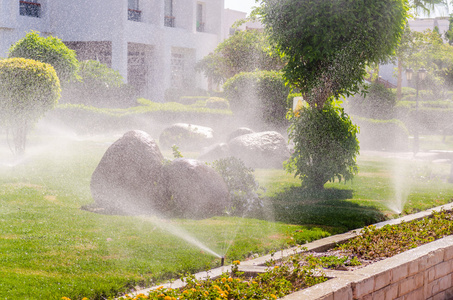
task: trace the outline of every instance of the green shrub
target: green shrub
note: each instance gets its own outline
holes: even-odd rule
[[[221,175],[227,185],[230,195],[232,206],[229,210],[229,213],[242,216],[248,214],[256,212],[262,208],[263,204],[257,193],[259,186],[253,174],[254,170],[246,167],[244,163],[240,159],[233,157],[226,158],[217,160],[212,163],[213,168]]]
[[[20,40],[10,47],[9,52],[9,58],[19,57],[36,60],[45,63],[47,63],[53,66],[61,82],[64,83],[72,78],[76,77],[79,62],[77,60],[75,51],[71,50],[58,38],[50,36],[46,38],[39,36],[39,33],[33,31],[26,34],[24,38]]]
[[[186,97],[202,97],[205,99],[209,97],[209,95],[207,91],[202,89],[197,89],[177,88],[170,88],[165,91],[165,102],[176,102],[186,104],[185,102],[181,102],[181,98]],[[196,101],[192,102],[195,103]]]
[[[206,106],[207,108],[216,109],[229,109],[229,103],[226,99],[217,97],[210,97],[206,102]]]
[[[97,61],[90,60],[80,62],[79,73],[79,79],[73,80],[65,86],[63,91],[62,102],[68,103],[90,105],[100,107],[128,107],[133,105],[135,101],[135,92],[133,87],[124,83],[121,75],[116,71]]]
[[[25,141],[27,132],[32,125],[43,116],[46,112],[54,107],[60,97],[60,82],[53,67],[49,64],[43,63],[33,60],[21,58],[9,58],[11,59],[0,60],[0,124],[5,125],[7,129],[11,131],[14,139],[15,151],[18,154],[22,154],[25,150]]]
[[[388,120],[377,120],[358,117],[354,117],[354,120],[360,128],[360,132],[358,136],[360,143],[362,149],[377,150],[407,150],[409,146],[409,133],[406,127],[402,121],[394,119]]]
[[[123,109],[101,108],[79,104],[60,104],[49,115],[49,119],[69,128],[73,128],[77,133],[98,133],[113,132],[119,130],[141,129],[150,133],[160,134],[161,126],[168,126],[174,123],[185,123],[198,124],[215,128],[222,128],[231,123],[231,111],[227,110],[211,109],[204,107],[189,106],[173,102],[169,103],[158,103],[142,98],[136,100],[140,105]]]
[[[229,101],[231,109],[234,113],[240,116],[245,116],[253,121],[260,121],[277,128],[286,126],[288,124],[285,117],[289,107],[287,101],[290,88],[286,85],[281,72],[273,71],[256,71],[258,72],[240,73],[227,80],[224,86],[226,97]]]
[[[415,109],[411,110],[408,116],[407,123],[409,124],[409,128],[418,128],[422,134],[431,134],[438,133],[447,127],[453,124],[453,108],[446,109],[440,108],[430,108],[422,107],[417,110]]]
[[[383,84],[376,82],[372,82],[368,88],[368,93],[364,96],[359,94],[355,96],[348,99],[348,105],[350,109],[351,113],[364,117],[368,118],[377,119],[390,119],[394,118],[394,113],[393,109],[396,103],[396,96],[391,89],[386,88]]]
[[[294,172],[302,181],[302,186],[310,190],[321,190],[327,181],[336,179],[340,179],[350,180],[357,171],[356,156],[359,151],[359,144],[357,138],[358,128],[352,122],[349,116],[345,113],[343,109],[330,103],[326,103],[322,109],[310,107],[304,107],[299,111],[290,117],[291,124],[289,130],[289,137],[294,144],[294,151],[291,156],[285,167],[288,172]]]
[[[397,118],[403,122],[410,132],[414,132],[417,128],[421,134],[437,134],[449,126],[453,124],[453,108],[450,101],[427,101],[419,102],[419,107],[417,111],[415,102],[407,101],[399,101],[395,111]]]
[[[210,97],[204,96],[182,96],[178,99],[173,99],[176,100],[172,102],[180,103],[186,105],[191,105],[196,103],[199,101],[205,101]]]
[[[411,87],[402,87],[401,89],[401,93],[403,97],[409,95],[415,95],[416,93],[416,89]],[[397,89],[395,88],[391,88],[390,90],[395,94],[397,93]]]

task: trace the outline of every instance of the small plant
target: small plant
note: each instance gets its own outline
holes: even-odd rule
[[[175,146],[177,145],[172,145],[172,149],[173,155],[175,159],[178,158],[182,158],[183,156],[181,152],[179,151],[179,147]]]
[[[307,261],[315,265],[317,265],[327,269],[338,269],[343,268],[349,266],[356,266],[361,265],[361,263],[354,255],[353,257],[347,256],[340,257],[333,255],[316,257],[312,255],[307,256]]]
[[[233,157],[217,160],[212,163],[213,168],[222,176],[229,190],[232,205],[228,210],[228,212],[234,215],[241,215],[245,212],[254,212],[262,207],[263,204],[257,193],[259,186],[253,174],[254,170],[251,168],[247,168],[244,163],[240,159]]]

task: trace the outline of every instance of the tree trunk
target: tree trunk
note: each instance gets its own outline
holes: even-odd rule
[[[24,121],[23,124],[19,125],[15,128],[14,127],[12,131],[13,135],[13,139],[15,148],[15,153],[17,156],[21,156],[24,154],[26,145],[27,124],[27,121]]]
[[[400,58],[398,58],[398,63],[397,68],[398,66],[397,83],[397,100],[400,101],[402,97],[402,62]]]

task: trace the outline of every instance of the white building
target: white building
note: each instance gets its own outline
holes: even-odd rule
[[[179,88],[188,87],[206,87],[206,83],[201,74],[195,73],[194,66],[196,62],[214,50],[223,37],[223,22],[224,0],[78,0],[74,1],[66,0],[53,1],[49,0],[0,0],[0,57],[6,57],[10,46],[32,30],[38,31],[44,36],[52,35],[58,37],[70,48],[76,50],[79,60],[94,59],[106,64],[119,72],[131,84],[137,87],[142,95],[157,101],[162,100],[166,89],[173,87]]]

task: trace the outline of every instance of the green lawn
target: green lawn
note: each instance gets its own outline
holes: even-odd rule
[[[363,154],[359,159],[360,174],[351,183],[327,183],[324,193],[308,194],[299,188],[299,181],[281,170],[256,170],[255,175],[264,188],[265,208],[261,218],[216,217],[204,220],[160,220],[155,217],[99,215],[79,208],[92,202],[89,187],[91,174],[113,138],[96,138],[84,140],[67,140],[63,143],[47,137],[31,136],[25,159],[17,163],[4,144],[0,148],[0,299],[59,299],[63,296],[73,299],[104,299],[136,286],[146,285],[187,272],[193,272],[218,266],[220,262],[208,249],[220,254],[226,252],[227,260],[243,259],[255,253],[263,253],[286,246],[291,237],[300,243],[369,224],[395,215],[384,203],[396,197],[393,179],[395,165],[402,165],[404,193],[408,195],[403,212],[410,212],[450,202],[453,194],[453,185],[444,182],[450,167],[446,164],[433,164],[421,161],[404,161]],[[202,247],[195,245],[202,242]]]

